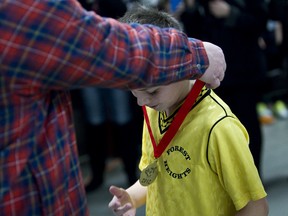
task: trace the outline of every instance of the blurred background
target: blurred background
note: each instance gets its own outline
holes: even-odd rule
[[[215,90],[228,104],[246,127],[251,137],[250,148],[268,195],[271,216],[288,216],[288,107],[288,0],[282,0],[145,0],[78,0],[88,10],[93,10],[102,16],[118,19],[136,2],[168,12],[174,15],[183,26],[185,33],[189,36],[214,43],[222,48],[226,57],[227,69],[225,78],[220,88]],[[141,141],[143,120],[141,108],[137,104],[136,100],[129,91],[95,88],[88,88],[81,90],[73,90],[72,95],[77,138],[81,165],[86,188],[91,215],[113,216],[107,207],[112,197],[107,190],[111,184],[126,188],[139,177],[138,164],[141,153]],[[145,216],[145,206],[136,213],[140,216]]]

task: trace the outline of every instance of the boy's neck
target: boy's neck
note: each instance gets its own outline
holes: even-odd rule
[[[173,114],[182,104],[185,100],[192,88],[195,82],[195,80],[189,80],[187,87],[183,93],[180,98],[182,98],[179,101],[172,106],[170,107],[166,110],[165,111],[166,115],[169,116]]]

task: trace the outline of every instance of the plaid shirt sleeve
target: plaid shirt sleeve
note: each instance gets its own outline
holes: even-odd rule
[[[84,11],[74,0],[47,1],[29,1],[5,1],[0,7],[1,37],[0,43],[1,57],[1,67],[14,77],[19,86],[29,85],[31,90],[48,89],[70,89],[90,85],[99,85],[107,87],[141,87],[145,85],[168,83],[172,81],[189,77],[194,79],[202,75],[208,66],[208,60],[202,42],[195,39],[189,41],[184,34],[171,29],[160,29],[137,25],[128,26],[111,19],[105,19],[98,16],[93,12]],[[16,79],[21,77],[21,81]]]
[[[185,35],[174,30],[170,29],[163,30],[146,26],[121,24],[114,20],[101,18],[94,13],[83,10],[75,0],[6,0],[0,2],[0,215],[58,215],[88,215],[87,204],[79,163],[72,115],[71,100],[68,90],[91,85],[110,87],[140,87],[144,85],[163,84],[179,79],[189,78],[196,78],[202,75],[209,64],[202,42],[194,39],[187,40]]]

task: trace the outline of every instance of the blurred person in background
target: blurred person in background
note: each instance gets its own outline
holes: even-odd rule
[[[279,47],[279,51],[281,56],[282,62],[282,67],[283,74],[281,78],[283,83],[282,87],[284,90],[284,94],[282,95],[282,99],[285,104],[285,109],[282,105],[282,113],[280,110],[279,116],[282,117],[287,118],[287,114],[288,92],[288,41],[288,12],[287,14],[288,8],[288,1],[286,0],[270,0],[269,8],[270,10],[270,15],[271,19],[276,21],[280,23],[281,28],[283,36],[282,39],[283,39],[281,44]]]
[[[288,8],[288,1],[286,0],[269,0],[269,4],[270,18],[273,20],[280,22],[283,35],[283,39],[281,44],[280,47],[280,52],[282,56],[283,60],[283,67],[287,75],[288,71],[288,12],[287,14]]]
[[[81,97],[85,120],[84,131],[86,143],[87,153],[89,157],[89,162],[92,178],[88,180],[86,187],[86,192],[91,192],[97,189],[103,184],[104,180],[105,169],[109,158],[121,158],[123,163],[125,172],[127,176],[128,184],[133,183],[138,179],[137,172],[137,166],[140,155],[141,135],[138,121],[139,117],[134,115],[137,115],[136,108],[136,104],[132,97],[131,93],[123,90],[98,88],[94,87],[86,88],[81,91]]]
[[[260,115],[264,116],[264,120],[268,118],[273,119],[274,116],[280,119],[288,119],[288,111],[287,107],[288,97],[288,53],[288,0],[269,0],[269,20],[266,33],[264,36],[262,46],[265,51],[267,55],[269,84],[268,86],[270,91],[266,95],[265,100],[259,106]]]

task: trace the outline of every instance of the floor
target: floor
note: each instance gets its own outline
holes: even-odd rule
[[[269,216],[288,216],[288,120],[277,120],[274,124],[261,126],[264,134],[264,146],[262,162],[262,172],[261,170],[264,185],[268,194],[268,199],[270,211]],[[108,191],[109,185],[116,185],[122,187],[127,187],[125,175],[123,174],[121,162],[114,161],[110,162],[106,173],[105,182],[103,186],[94,192],[88,195],[88,202],[91,216],[114,216],[107,207],[112,197]],[[88,176],[89,170],[83,162],[83,174],[85,179]],[[145,216],[145,208],[143,207],[137,211],[137,216]]]

